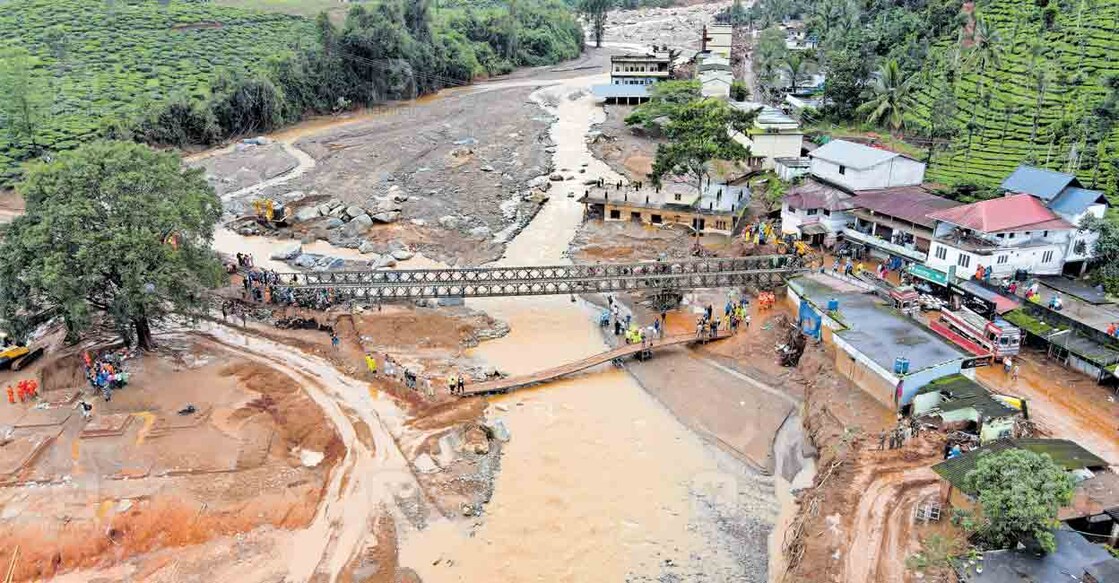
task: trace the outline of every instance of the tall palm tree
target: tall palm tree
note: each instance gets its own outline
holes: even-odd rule
[[[791,85],[790,92],[796,94],[799,80],[812,73],[815,65],[811,56],[804,51],[788,51],[782,66],[783,70],[789,75],[790,85]]]
[[[857,111],[861,114],[865,114],[868,123],[884,125],[894,133],[901,133],[907,125],[907,119],[916,106],[916,101],[913,88],[915,77],[905,78],[896,60],[890,60],[880,68],[872,84],[873,98],[859,107]]]
[[[977,16],[975,22],[972,34],[972,43],[968,50],[964,64],[966,69],[975,73],[978,79],[978,87],[977,96],[981,102],[988,102],[986,73],[1001,66],[1002,62],[1002,40],[998,30],[992,27],[982,18]],[[974,122],[979,108],[972,107],[970,122]]]

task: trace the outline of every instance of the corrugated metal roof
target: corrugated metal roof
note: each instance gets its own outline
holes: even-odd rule
[[[648,87],[644,85],[601,84],[592,86],[592,92],[596,97],[603,98],[617,98],[621,97],[630,98],[645,98],[649,96],[648,91]]]
[[[1073,228],[1070,224],[1057,216],[1035,197],[1027,194],[1018,194],[955,207],[929,214],[930,218],[982,233],[994,233],[1010,231],[1035,230],[1052,230]]]
[[[808,180],[803,183],[793,187],[785,197],[784,201],[790,208],[799,209],[825,209],[829,211],[841,211],[853,208],[850,194],[832,186],[813,180]]]
[[[884,215],[901,219],[916,224],[932,228],[935,221],[927,216],[931,213],[959,206],[959,203],[932,194],[920,186],[906,186],[882,189],[858,191],[852,202],[858,208],[863,208]]]
[[[984,387],[962,375],[953,375],[933,381],[918,391],[922,393],[939,390],[944,400],[937,406],[941,411],[948,412],[969,408],[973,409],[985,418],[995,418],[1016,415],[1018,411],[993,398],[990,392]]]
[[[1031,194],[1047,202],[1054,198],[1070,185],[1079,186],[1078,180],[1072,175],[1026,165],[1021,165],[1003,181],[1001,188],[1009,192]]]
[[[1049,208],[1056,212],[1068,215],[1077,215],[1083,212],[1090,206],[1098,201],[1106,203],[1103,193],[1099,191],[1090,190],[1074,186],[1066,188],[1049,203]]]
[[[1072,441],[1059,439],[1000,439],[961,455],[932,466],[932,470],[956,487],[970,494],[974,492],[968,490],[964,485],[967,474],[976,468],[980,457],[1001,451],[1012,449],[1022,449],[1050,455],[1053,461],[1067,470],[1108,466],[1107,462]]]
[[[863,169],[872,167],[899,156],[897,153],[843,140],[833,140],[810,153],[811,157],[817,158],[856,169]]]
[[[1057,529],[1053,531],[1056,541],[1056,550],[1052,553],[1041,553],[1032,543],[1028,548],[991,551],[984,553],[981,561],[958,561],[956,567],[960,581],[964,583],[1047,583],[1076,581],[1089,566],[1116,561],[1102,546],[1093,543],[1073,530]],[[1109,583],[1115,583],[1115,579],[1103,579]]]

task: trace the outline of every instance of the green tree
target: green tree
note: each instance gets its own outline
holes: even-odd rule
[[[873,98],[859,107],[858,113],[865,115],[868,123],[886,126],[895,134],[903,132],[907,125],[907,121],[916,105],[913,87],[914,77],[904,78],[897,61],[891,60],[881,67],[877,76],[872,84]]]
[[[71,339],[93,324],[97,312],[109,317],[127,343],[133,340],[144,350],[153,347],[151,325],[172,315],[195,315],[205,307],[204,291],[222,282],[222,267],[210,247],[214,224],[220,219],[221,203],[199,169],[184,170],[177,154],[161,153],[136,143],[100,141],[58,154],[52,161],[31,164],[18,190],[26,200],[26,214],[12,221],[0,246],[0,316],[18,334],[26,331],[28,317],[49,310],[63,317]]]
[[[0,54],[0,117],[0,125],[7,127],[10,141],[15,144],[25,145],[35,148],[37,144],[36,140],[41,124],[49,113],[50,98],[47,89],[39,77],[32,74],[38,62],[25,49],[13,49]]]
[[[608,11],[615,6],[615,0],[580,0],[579,5],[579,10],[585,17],[591,25],[592,32],[594,36],[596,47],[601,47]]]
[[[747,86],[744,82],[736,80],[732,82],[730,90],[730,95],[733,100],[740,102],[746,101],[749,97],[749,90]]]
[[[658,185],[666,175],[688,175],[696,180],[697,189],[702,192],[704,178],[708,177],[708,164],[715,160],[737,161],[746,159],[750,154],[749,149],[730,137],[732,132],[745,132],[749,130],[756,114],[744,112],[729,105],[723,100],[708,98],[690,102],[674,111],[665,125],[665,133],[670,140],[668,144],[659,145],[655,157],[651,179]]]
[[[1002,41],[998,30],[989,25],[985,19],[976,16],[971,41],[971,46],[967,49],[964,67],[977,75],[977,94],[981,103],[989,103],[989,98],[987,91],[987,73],[1000,67],[1002,62]],[[969,123],[974,123],[979,109],[978,104],[972,104]],[[968,153],[970,157],[970,144]]]
[[[783,63],[783,69],[789,78],[790,88],[790,93],[797,94],[798,82],[815,71],[815,63],[811,55],[804,51],[788,51]]]
[[[649,130],[660,129],[654,127],[656,120],[673,117],[683,106],[701,98],[701,88],[698,81],[690,80],[679,80],[675,81],[663,81],[652,85],[649,91],[650,98],[647,102],[637,107],[625,120],[626,125],[642,127]]]
[[[1088,216],[1080,225],[1081,229],[1095,233],[1098,237],[1091,250],[1093,257],[1091,264],[1092,269],[1091,276],[1092,280],[1103,285],[1109,294],[1119,294],[1119,222],[1113,219]]]
[[[1018,449],[1012,449],[980,456],[976,467],[965,476],[965,488],[976,493],[982,512],[978,526],[980,535],[992,544],[1005,548],[1034,539],[1047,552],[1055,551],[1055,540],[1051,531],[1057,524],[1058,511],[1072,500],[1073,480],[1049,455]]]
[[[757,44],[753,53],[753,67],[756,76],[759,92],[764,94],[761,98],[771,100],[775,98],[779,92],[780,78],[778,73],[789,52],[785,43],[785,32],[776,27],[772,27],[764,30],[759,34]]]

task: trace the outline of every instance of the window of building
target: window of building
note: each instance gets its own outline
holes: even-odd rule
[[[831,213],[829,210],[825,209],[823,210],[822,211],[822,215],[826,217],[829,217]]]
[[[1047,231],[1043,231],[1042,237],[1047,238],[1049,235],[1049,231],[1045,230]]]
[[[970,256],[964,253],[961,253],[958,258],[957,263],[958,267],[967,268],[970,266]]]
[[[806,211],[806,215],[810,216],[815,215],[817,214],[818,210],[819,209],[812,209],[807,209]]]
[[[1004,233],[999,233],[998,235],[997,233],[997,238],[1002,239],[1006,238]]]
[[[621,211],[618,209],[612,209],[609,211],[609,215],[610,219],[620,219],[621,215]]]
[[[677,201],[681,201],[682,197],[683,196],[679,193],[675,193],[674,196],[674,200]]]
[[[1015,233],[1012,232],[1008,234],[1008,239],[1014,239],[1015,237]]]
[[[658,214],[652,214],[651,217],[651,223],[654,224],[662,224],[663,222],[662,216]]]
[[[1042,263],[1049,263],[1053,261],[1054,254],[1055,253],[1051,250],[1044,252],[1042,256]]]
[[[934,252],[935,257],[941,260],[946,260],[947,254],[947,247],[937,245]]]
[[[997,259],[997,264],[1002,265],[1002,264],[1006,264],[1009,260],[1009,256],[1007,255],[1000,255]]]
[[[838,169],[839,174],[844,175],[846,174],[846,167],[843,165],[839,165],[839,171]]]

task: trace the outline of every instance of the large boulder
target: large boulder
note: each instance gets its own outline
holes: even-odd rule
[[[358,248],[358,251],[363,254],[368,254],[376,252],[377,248],[376,245],[369,241],[362,241]]]
[[[457,228],[459,224],[459,219],[452,215],[446,215],[439,218],[438,222],[442,227],[450,229]]]
[[[359,233],[364,232],[370,228],[373,224],[373,219],[366,214],[362,213],[353,217],[346,225],[347,230],[352,233]]]
[[[371,216],[372,221],[384,224],[392,223],[398,221],[401,217],[401,213],[398,211],[390,211],[386,212],[380,212]]]
[[[346,208],[345,212],[346,216],[352,219],[361,215],[367,214],[365,210],[358,206],[354,205]]]
[[[311,206],[300,208],[295,214],[295,220],[301,222],[309,221],[319,217],[321,215],[319,206]]]
[[[415,254],[413,252],[403,249],[399,249],[391,252],[391,256],[395,259],[399,261],[405,261],[413,258]]]
[[[308,254],[301,254],[295,259],[294,263],[297,267],[306,268],[308,269],[314,267],[320,259],[316,256]]]
[[[473,237],[484,239],[488,238],[492,235],[492,231],[489,227],[485,226],[481,226],[470,229],[469,234]]]
[[[278,260],[282,261],[294,259],[300,255],[302,251],[302,244],[296,240],[285,244],[276,249],[271,255],[270,258],[274,260]]]
[[[322,222],[322,226],[327,229],[336,229],[342,227],[345,223],[341,218],[335,217],[330,217]]]
[[[324,216],[329,215],[331,211],[334,207],[329,204],[324,203],[318,206],[319,213]]]
[[[371,269],[379,269],[387,267],[392,267],[396,265],[396,260],[387,255],[381,255],[370,261],[369,265]]]

